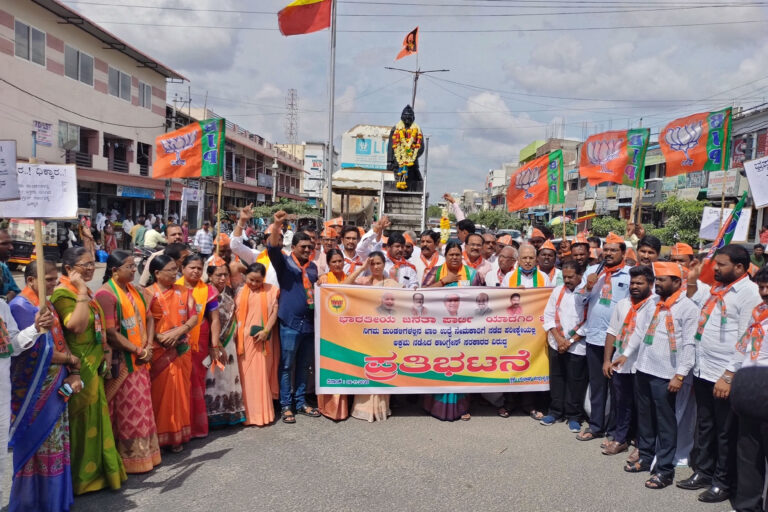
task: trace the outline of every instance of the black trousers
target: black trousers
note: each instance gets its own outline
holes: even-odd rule
[[[632,374],[614,373],[610,381],[612,394],[611,399],[611,407],[613,419],[615,423],[611,432],[613,439],[621,443],[627,443],[634,437],[635,433],[634,411],[635,409],[634,379]]]
[[[696,437],[698,450],[694,467],[703,474],[712,478],[712,485],[731,490],[735,484],[736,466],[736,444],[738,425],[738,421],[730,406],[730,399],[718,399],[713,396],[714,383],[700,378],[694,377],[694,385],[697,407]]]
[[[651,464],[656,456],[655,473],[659,473],[665,476],[674,476],[675,470],[675,457],[677,442],[676,399],[677,395],[668,391],[669,380],[638,371],[635,375],[635,396],[637,411],[637,442],[640,459],[645,463]]]
[[[768,452],[768,423],[750,417],[740,416],[738,420],[737,455],[737,478],[736,493],[733,503],[735,509],[739,512],[764,512],[768,509],[763,502],[763,492],[765,484],[765,474],[766,456]]]
[[[583,407],[584,400],[588,383],[586,357],[572,354],[568,352],[561,354],[549,346],[550,392],[550,403],[548,415],[560,419],[564,417],[568,420],[575,420],[580,421],[586,416]]]
[[[608,379],[604,376],[602,370],[605,347],[586,343],[586,353],[588,372],[590,395],[590,402],[591,410],[589,420],[589,427],[593,434],[603,434],[607,431],[608,421],[606,413],[606,404],[608,396]]]

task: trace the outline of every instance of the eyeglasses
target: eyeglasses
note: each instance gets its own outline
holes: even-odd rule
[[[86,269],[94,269],[95,267],[95,262],[91,261],[92,262],[82,263],[77,263],[73,266],[77,267],[80,267]]]
[[[137,266],[134,262],[133,264],[127,265],[128,266],[124,265],[121,268],[125,270],[130,270],[135,271],[137,268]]]
[[[177,269],[177,268],[165,268],[161,270],[161,272],[165,272],[172,273],[176,274],[178,270]]]

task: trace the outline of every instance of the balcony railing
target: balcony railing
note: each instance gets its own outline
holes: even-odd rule
[[[139,164],[140,170],[140,175],[143,176],[149,176],[149,165],[146,163],[141,163]]]
[[[80,167],[88,168],[92,168],[92,155],[87,153],[70,150],[68,150],[65,157],[67,164],[74,164]]]
[[[129,162],[125,161],[113,159],[108,159],[108,169],[115,172],[128,173],[129,167]]]

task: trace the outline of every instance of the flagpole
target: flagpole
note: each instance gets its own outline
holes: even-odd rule
[[[724,212],[725,192],[726,188],[728,171],[723,169],[723,176],[721,192],[721,204],[719,220],[719,225],[722,227],[724,220]]]
[[[223,169],[220,169],[219,179],[218,186],[217,211],[216,236],[215,241],[218,240],[221,229],[221,207],[223,187]],[[220,256],[220,244],[216,243],[216,254]],[[233,170],[234,173],[234,167]]]
[[[566,205],[564,201],[562,204],[562,233],[563,231],[562,239],[565,240],[567,236],[565,221],[566,213]]]
[[[332,217],[332,179],[334,160],[334,122],[335,100],[335,63],[336,41],[336,0],[331,0],[331,20],[330,43],[329,97],[328,140],[327,150],[328,150],[327,186],[325,210],[325,219],[329,221]]]

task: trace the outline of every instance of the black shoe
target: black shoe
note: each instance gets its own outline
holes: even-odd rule
[[[726,489],[721,488],[716,486],[711,486],[711,487],[699,495],[698,500],[702,502],[709,503],[716,503],[721,502],[726,500],[730,497],[731,493]]]
[[[707,488],[711,486],[711,478],[704,475],[698,472],[694,472],[692,476],[686,479],[677,482],[676,485],[679,488],[689,490],[696,490],[704,488]]]

